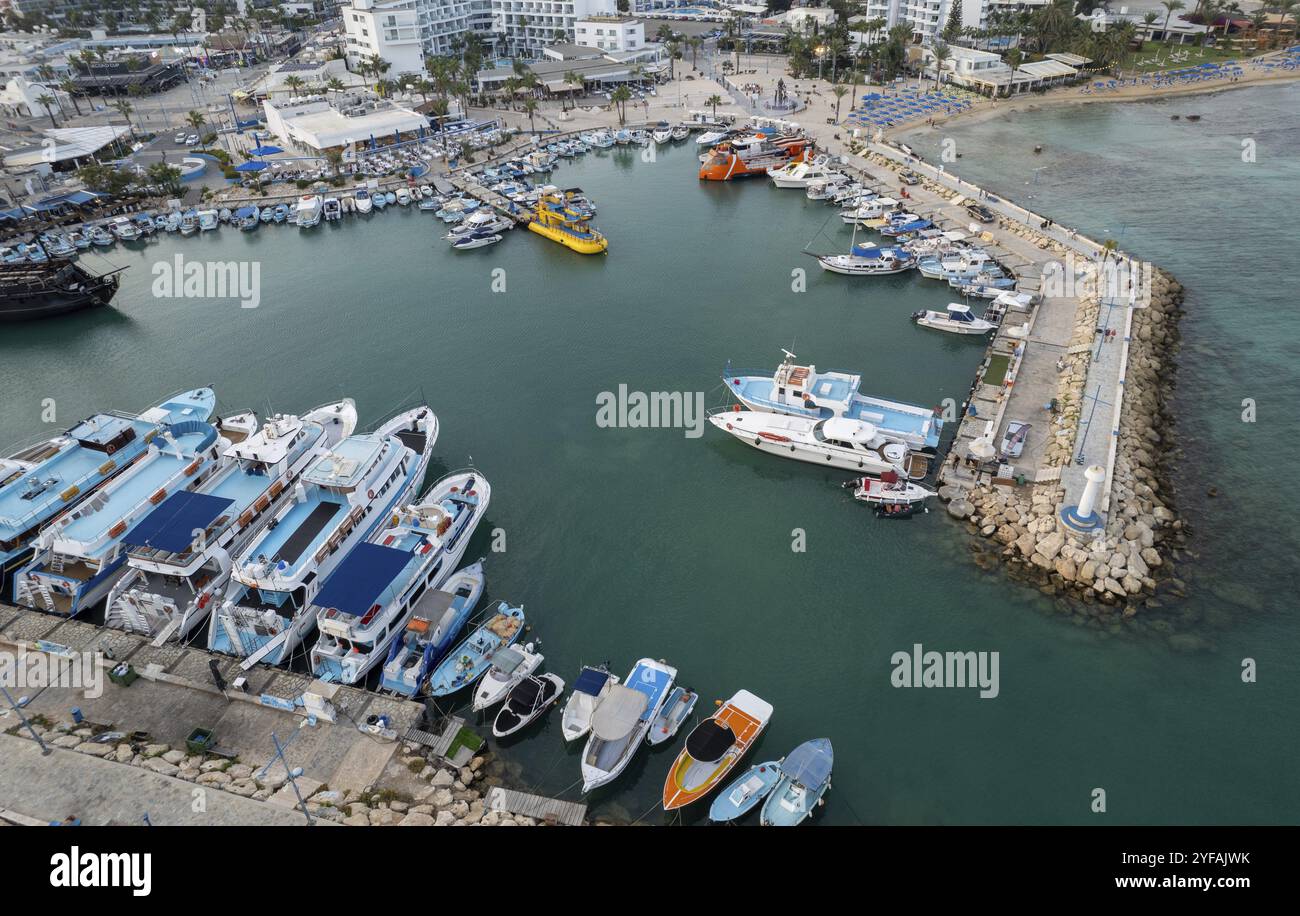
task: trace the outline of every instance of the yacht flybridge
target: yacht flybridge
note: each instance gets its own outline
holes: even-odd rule
[[[229,444],[223,453],[221,467],[196,491],[175,492],[126,534],[128,571],[108,595],[105,624],[165,641],[173,636],[182,640],[203,622],[228,585],[233,555],[237,555],[271,518],[290,500],[294,486],[309,463],[353,432],[357,415],[351,399],[319,407],[302,417],[276,414],[259,427],[252,413],[218,422],[218,431]]]
[[[417,490],[425,474],[438,431],[438,420],[426,405],[400,414],[369,434],[348,436],[313,461],[293,488],[291,499],[233,561],[230,585],[222,605],[212,614],[208,638],[208,649],[242,657],[245,670],[260,662],[278,664],[288,660],[317,622],[310,609],[322,584],[354,546],[367,540]]]
[[[860,393],[861,375],[837,371],[819,372],[814,364],[799,365],[794,362],[795,354],[785,350],[785,359],[775,372],[734,368],[728,363],[722,378],[732,395],[750,410],[780,413],[816,419],[839,417],[871,423],[885,438],[905,444],[910,449],[934,453],[938,448],[943,422],[936,411],[905,403],[867,396]]]

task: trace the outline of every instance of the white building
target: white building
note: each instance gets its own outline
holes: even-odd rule
[[[341,9],[345,30],[345,52],[350,70],[355,70],[359,63],[370,57],[379,57],[390,64],[390,74],[409,72],[424,73],[423,46],[416,0],[352,0],[352,4]]]
[[[947,23],[954,0],[867,0],[862,18],[866,20],[881,19],[885,21],[884,33],[898,24],[908,24],[912,29],[913,39],[927,44],[943,31]],[[962,0],[961,20],[963,27],[981,28],[986,26],[988,13],[994,0]]]
[[[544,46],[556,42],[574,40],[576,21],[598,15],[613,16],[618,15],[616,0],[492,0],[493,32],[501,36],[510,55],[535,54]]]
[[[262,102],[268,128],[286,148],[297,148],[315,152],[369,142],[373,138],[391,137],[396,133],[411,135],[428,126],[428,119],[416,112],[391,102],[359,99],[353,104],[335,104],[321,97],[311,99],[269,100]]]
[[[574,43],[581,46],[596,48],[605,51],[641,51],[646,45],[643,22],[632,17],[599,15],[584,19],[575,20],[575,32]]]

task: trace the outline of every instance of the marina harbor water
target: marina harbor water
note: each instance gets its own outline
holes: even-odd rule
[[[765,822],[798,822],[834,780],[814,823],[1090,823],[1089,792],[1106,786],[1115,823],[1268,822],[1293,819],[1300,795],[1275,777],[1297,753],[1296,737],[1275,725],[1296,700],[1294,684],[1240,682],[1239,661],[1249,656],[1265,671],[1285,671],[1297,624],[1278,613],[1290,562],[1246,553],[1252,520],[1280,532],[1279,510],[1262,497],[1262,460],[1223,465],[1204,444],[1180,444],[1178,509],[1195,523],[1194,555],[1177,557],[1180,585],[1123,628],[1086,625],[1064,599],[1019,586],[972,558],[970,533],[938,511],[891,524],[841,484],[876,471],[898,484],[927,449],[941,454],[960,425],[936,423],[946,401],[964,404],[989,342],[982,335],[940,334],[910,319],[960,298],[951,286],[908,271],[866,277],[821,270],[802,250],[815,237],[826,251],[857,253],[856,232],[826,200],[766,180],[702,180],[696,144],[658,144],[650,162],[632,144],[598,149],[562,165],[552,181],[598,203],[607,252],[593,258],[522,232],[477,253],[454,250],[435,214],[400,205],[299,228],[162,234],[81,258],[123,270],[114,303],[51,323],[10,326],[0,340],[1,442],[45,431],[52,402],[60,430],[101,409],[142,409],[170,390],[211,383],[219,399],[213,416],[295,414],[350,397],[362,431],[414,402],[437,414],[411,490],[469,464],[491,482],[492,502],[456,557],[485,557],[486,584],[466,636],[495,612],[526,607],[529,632],[505,635],[523,657],[535,635],[544,636],[545,668],[571,686],[581,669],[605,661],[620,681],[593,688],[616,701],[596,706],[587,738],[563,742],[561,701],[502,746],[529,792],[585,802],[595,817],[666,824],[665,798],[688,824],[757,809]],[[1017,201],[1027,178],[982,166],[978,148],[1047,141],[1046,172],[1025,204],[1170,269],[1190,290],[1180,383],[1178,429],[1203,428],[1222,451],[1248,434],[1281,448],[1278,427],[1238,428],[1242,397],[1273,403],[1263,380],[1224,393],[1222,367],[1262,380],[1296,344],[1283,333],[1285,293],[1267,292],[1251,313],[1279,332],[1268,345],[1248,346],[1233,322],[1251,293],[1210,266],[1208,241],[1192,259],[1179,251],[1187,206],[1211,212],[1224,187],[1218,178],[1155,202],[1125,230],[1132,203],[1095,153],[1068,153],[1070,131],[1084,129],[1077,143],[1168,144],[1169,119],[1159,110],[1136,126],[1111,113],[1056,112],[970,126],[961,173]],[[787,407],[830,412],[860,389],[859,416],[800,420],[878,451],[880,469],[761,455],[714,427],[695,439],[673,429],[598,424],[601,392],[703,392],[710,407],[729,408],[735,392],[723,364],[776,367],[785,347],[824,389]],[[894,690],[889,659],[915,645],[1001,655],[998,697],[982,702],[970,690]],[[258,308],[225,299],[152,296],[151,264],[185,258],[261,263]],[[374,590],[348,597],[345,622],[316,607],[332,640],[356,638],[397,572],[383,574]],[[1230,92],[1198,104],[1215,139],[1245,131]],[[1289,165],[1262,172],[1258,208],[1283,225]],[[638,743],[667,705],[704,697],[670,741]],[[545,685],[519,676],[528,689],[506,702],[521,720],[552,701]],[[692,804],[697,764],[727,760],[710,803]],[[1059,332],[1069,297],[1057,297],[1030,333],[1043,340]],[[921,259],[958,280],[997,281],[982,267]],[[753,401],[774,398],[754,370],[735,371]],[[1199,496],[1212,479],[1234,511],[1225,519]],[[386,642],[362,671],[377,689],[390,653]],[[729,712],[700,728],[728,696],[753,722]],[[317,657],[318,668],[345,676],[332,648]],[[388,495],[368,531],[393,524]],[[303,472],[314,487],[338,480],[316,466]],[[239,570],[260,590],[273,568]],[[460,715],[471,716],[468,688],[453,695]],[[430,604],[430,620],[452,608],[449,595]],[[1295,101],[1293,86],[1255,90]],[[1208,157],[1196,175],[1222,172]]]

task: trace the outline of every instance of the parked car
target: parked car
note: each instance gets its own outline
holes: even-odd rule
[[[187,146],[195,146],[199,144],[200,139],[197,134],[191,134],[186,137],[185,142]]]
[[[900,172],[898,177],[903,184],[913,186],[920,183],[921,178],[918,174],[911,170],[905,170]]]
[[[1003,457],[1018,458],[1022,453],[1031,425],[1025,421],[1009,421],[1001,442],[1000,452]]]
[[[174,136],[174,143],[179,144],[183,144],[186,142],[187,136],[185,133],[179,133]]]
[[[996,221],[996,215],[988,208],[980,204],[973,202],[969,202],[965,204],[965,208],[969,215],[982,223],[991,223]]]

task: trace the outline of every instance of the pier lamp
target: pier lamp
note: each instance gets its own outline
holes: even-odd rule
[[[1070,531],[1088,535],[1103,528],[1103,520],[1095,508],[1098,495],[1106,478],[1106,470],[1099,465],[1092,465],[1083,472],[1086,482],[1083,492],[1077,505],[1063,507],[1060,513],[1060,519]]]

